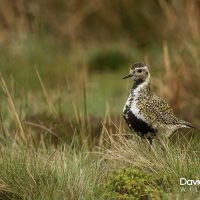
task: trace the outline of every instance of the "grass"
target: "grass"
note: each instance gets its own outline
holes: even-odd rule
[[[115,135],[112,140],[112,144],[110,149],[106,149],[103,152],[103,157],[109,162],[109,166],[118,169],[128,169],[131,167],[134,169],[138,169],[152,177],[152,181],[154,178],[161,179],[165,179],[169,181],[160,183],[164,186],[168,188],[168,192],[161,192],[161,199],[199,199],[199,186],[180,186],[179,181],[182,176],[188,180],[191,179],[198,179],[200,161],[199,158],[199,144],[193,144],[196,142],[195,140],[188,142],[188,140],[178,138],[175,143],[169,143],[163,151],[160,145],[155,143],[153,147],[149,151],[149,145],[143,141],[139,138],[134,136],[132,139],[127,139],[123,138],[119,135]],[[155,189],[158,189],[160,185],[158,185]]]
[[[101,163],[98,157],[86,152],[84,148],[77,152],[69,147],[65,146],[56,149],[52,147],[45,148],[42,144],[37,150],[33,147],[16,144],[11,144],[13,145],[1,148],[0,175],[1,179],[0,188],[0,199],[75,199],[95,199],[95,197],[101,196],[100,189],[96,187],[100,183],[104,173],[103,172],[104,168],[100,167]]]
[[[151,150],[149,148],[149,144],[134,135],[128,139],[124,137],[116,130],[117,134],[109,135],[107,142],[108,145],[101,146],[99,150],[90,150],[85,146],[68,145],[64,144],[56,148],[54,145],[46,144],[41,140],[39,145],[36,147],[30,142],[26,145],[7,139],[5,145],[1,144],[0,175],[1,179],[0,186],[0,199],[50,199],[54,200],[59,199],[85,199],[89,200],[96,199],[104,199],[114,188],[116,184],[110,184],[110,181],[121,181],[118,178],[115,180],[112,174],[120,169],[140,169],[142,173],[147,175],[134,175],[145,178],[148,174],[148,181],[152,176],[155,181],[145,182],[147,187],[144,191],[146,193],[151,184],[160,191],[160,181],[163,177],[167,177],[168,181],[165,186],[162,180],[162,187],[169,187],[170,190],[161,190],[159,196],[163,199],[198,199],[199,193],[199,189],[195,192],[195,187],[181,186],[187,192],[180,192],[179,179],[182,177],[189,179],[198,178],[200,162],[199,157],[199,145],[194,138],[189,142],[183,138],[170,143],[163,150],[159,143],[155,142]]]

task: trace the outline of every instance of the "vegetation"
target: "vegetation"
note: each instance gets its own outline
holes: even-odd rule
[[[138,168],[124,168],[126,169],[121,169],[115,172],[111,177],[106,188],[108,190],[108,194],[105,195],[105,199],[111,199],[115,200],[120,199],[155,199],[160,198],[160,194],[163,189],[165,189],[166,185],[169,185],[169,189],[172,185],[166,182],[168,181],[161,177],[159,178],[154,176],[137,169]]]
[[[199,130],[182,130],[172,136],[163,149],[157,140],[150,150],[149,144],[128,131],[121,114],[128,91],[132,83],[121,79],[127,72],[129,63],[143,60],[149,64],[151,68],[153,89],[159,95],[168,100],[178,116],[198,126],[200,117],[199,113],[200,107],[200,62],[199,58],[200,40],[200,26],[199,22],[200,6],[196,0],[188,1],[179,0],[171,1],[112,1],[74,0],[12,1],[8,0],[2,2],[0,9],[0,72],[0,199],[5,200],[18,199],[37,200],[78,199],[82,200],[131,199],[198,199],[200,195],[200,189],[195,186],[180,186],[179,181],[181,177],[194,180],[199,179],[199,171],[200,161],[199,157],[200,145]]]
[[[0,167],[1,185],[0,199],[75,199],[95,199],[95,195],[98,196],[98,191],[97,184],[100,180],[102,169],[99,168],[99,162],[96,158],[81,151],[77,153],[73,150],[68,149],[64,147],[61,149],[49,148],[48,150],[42,146],[37,150],[32,147],[30,147],[14,144],[11,150],[5,147],[1,151],[1,160]]]

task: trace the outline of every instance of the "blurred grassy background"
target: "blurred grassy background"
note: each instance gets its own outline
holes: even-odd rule
[[[198,1],[185,1],[181,0],[171,1],[155,1],[151,2],[127,0],[126,2],[120,0],[116,1],[68,0],[70,1],[61,0],[25,1],[21,0],[14,2],[10,0],[4,0],[0,9],[1,20],[0,25],[0,69],[15,98],[20,100],[19,104],[26,103],[28,115],[40,115],[50,109],[45,101],[36,71],[37,67],[48,94],[48,97],[58,112],[59,108],[64,115],[70,118],[74,118],[74,107],[84,111],[83,81],[87,98],[87,114],[97,117],[104,117],[107,103],[112,114],[120,115],[127,92],[127,83],[121,80],[122,76],[127,73],[129,63],[144,60],[150,64],[153,78],[153,87],[161,97],[167,98],[179,116],[195,123],[199,123],[200,97],[199,88],[200,84],[199,49],[200,28],[198,22],[200,5]]]

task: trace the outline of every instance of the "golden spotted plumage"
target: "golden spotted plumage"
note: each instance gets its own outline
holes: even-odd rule
[[[139,111],[139,113],[145,117],[148,123],[149,124],[153,124],[158,126],[161,125],[175,125],[179,123],[179,121],[174,114],[172,109],[167,102],[158,97],[151,92],[150,85],[147,86],[147,87],[140,91],[140,93],[137,98],[137,104]]]

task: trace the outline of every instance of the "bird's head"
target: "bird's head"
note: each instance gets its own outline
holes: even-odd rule
[[[139,80],[143,82],[147,80],[150,76],[150,72],[149,71],[148,66],[141,62],[136,63],[130,65],[130,70],[129,74],[122,78],[124,79],[131,78],[135,81],[139,81]]]

